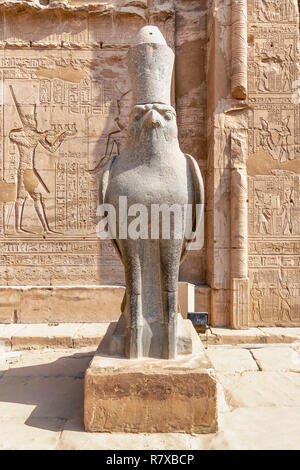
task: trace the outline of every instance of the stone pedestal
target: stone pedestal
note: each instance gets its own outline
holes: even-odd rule
[[[166,432],[205,433],[215,432],[217,428],[217,386],[212,367],[200,341],[193,354],[179,356],[176,360],[168,360],[149,358],[145,358],[137,360],[118,357],[105,356],[101,351],[101,344],[85,374],[84,421],[86,431],[95,432],[133,432],[137,433]]]

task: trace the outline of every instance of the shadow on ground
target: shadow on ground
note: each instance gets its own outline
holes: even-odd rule
[[[53,352],[36,353],[31,362],[44,362],[37,364],[25,365],[29,360],[26,350],[23,367],[19,365],[22,361],[22,354],[19,362],[11,365],[8,370],[0,370],[0,414],[2,418],[9,418],[24,419],[25,425],[58,432],[63,427],[67,429],[67,420],[77,421],[78,431],[83,431],[84,374],[95,352],[85,352],[64,356],[49,362],[44,361],[56,355]],[[57,357],[62,353],[56,352]]]

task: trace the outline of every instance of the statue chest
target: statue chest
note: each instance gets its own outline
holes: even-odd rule
[[[185,159],[176,164],[169,164],[166,162],[159,164],[138,164],[140,165],[129,164],[126,169],[123,162],[119,165],[117,164],[112,173],[109,182],[106,201],[117,206],[119,196],[126,196],[128,200],[128,204],[135,204],[137,203],[146,205],[167,203],[168,204],[185,204],[193,202],[193,185],[189,167]]]

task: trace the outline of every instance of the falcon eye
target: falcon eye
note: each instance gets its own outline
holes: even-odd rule
[[[165,115],[165,119],[168,120],[172,120],[173,116],[171,112],[166,112]]]
[[[134,120],[137,121],[141,118],[141,114],[137,113],[136,115],[135,113]]]

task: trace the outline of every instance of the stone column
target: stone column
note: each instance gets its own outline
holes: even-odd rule
[[[232,76],[231,89],[232,97],[236,99],[245,99],[247,95],[247,0],[232,0],[232,55],[231,68]]]
[[[231,274],[230,326],[233,328],[246,328],[248,324],[249,292],[248,271],[248,200],[246,160],[248,152],[247,137],[247,130],[231,131],[231,181],[230,185],[231,191],[231,257],[230,255],[231,266],[230,270]],[[247,95],[247,0],[232,0],[232,26],[231,89],[232,98],[240,100],[246,99]]]
[[[207,217],[208,221],[207,240],[207,281],[211,288],[211,325],[216,326],[229,326],[233,328],[243,328],[248,326],[248,298],[247,233],[247,181],[246,162],[248,151],[248,105],[244,101],[247,91],[247,29],[246,0],[213,0],[210,10],[207,78],[208,88],[208,143],[209,147],[206,189],[207,193]]]
[[[213,0],[210,11],[208,27],[208,53],[207,76],[208,98],[207,102],[208,120],[207,136],[208,140],[208,160],[207,165],[206,194],[207,230],[206,234],[207,256],[207,283],[211,288],[211,311],[210,322],[212,326],[223,327],[229,326],[230,320],[230,205],[230,128],[226,128],[226,111],[231,108],[232,101],[231,94],[231,5],[229,0]]]
[[[247,178],[246,161],[248,150],[247,139],[247,129],[231,130],[231,176],[230,180],[231,196],[231,255],[230,259],[231,265],[231,305],[230,326],[233,328],[246,328],[248,324],[249,291],[248,272],[248,199]]]

